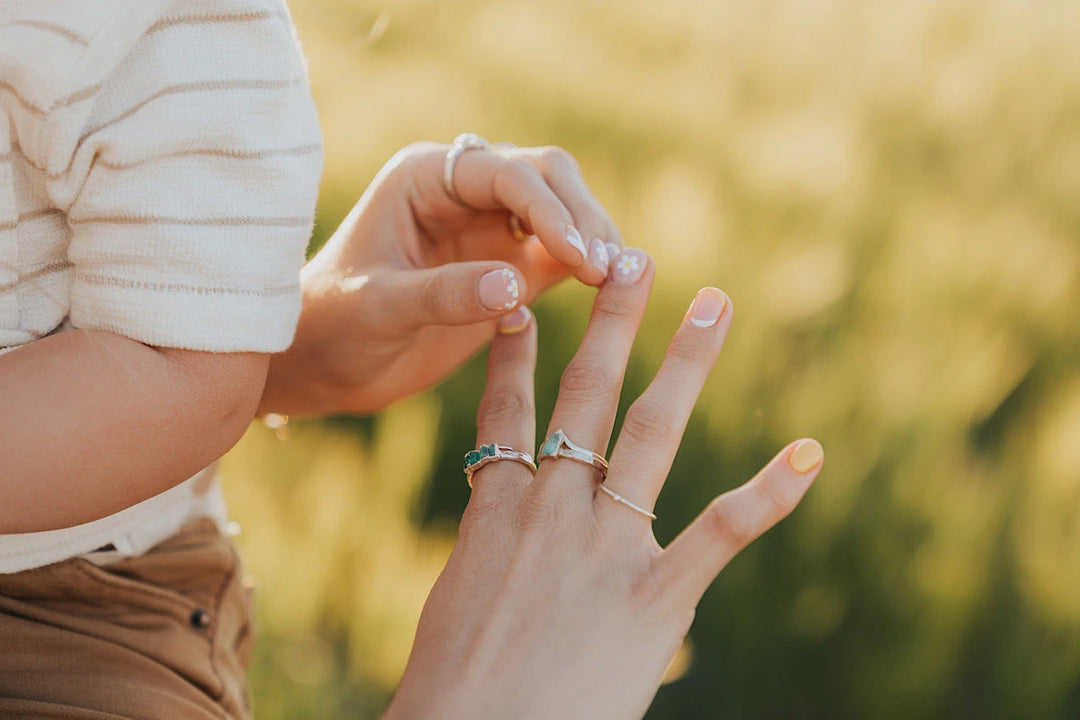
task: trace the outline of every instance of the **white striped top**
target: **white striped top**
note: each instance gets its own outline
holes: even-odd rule
[[[0,353],[69,327],[110,331],[151,345],[209,351],[281,351],[290,344],[300,310],[298,275],[312,226],[322,158],[317,117],[290,18],[282,0],[6,0],[0,4]],[[92,541],[63,545],[68,557],[113,541],[91,532]],[[12,537],[0,535],[0,572],[8,571]],[[124,527],[130,532],[146,519],[136,512]]]

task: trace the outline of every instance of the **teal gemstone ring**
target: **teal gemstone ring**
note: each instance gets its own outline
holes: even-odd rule
[[[472,475],[486,464],[500,460],[512,460],[525,465],[535,474],[537,468],[531,455],[517,450],[511,447],[492,443],[492,444],[481,445],[478,449],[467,452],[464,458],[464,468],[469,486],[472,487]]]
[[[555,458],[566,458],[591,465],[600,472],[601,481],[605,478],[608,468],[608,463],[602,455],[581,447],[570,441],[563,430],[559,429],[547,437],[537,456],[538,461],[548,457]]]

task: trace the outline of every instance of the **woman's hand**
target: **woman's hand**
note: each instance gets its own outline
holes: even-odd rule
[[[304,304],[294,344],[287,352],[273,358],[260,411],[302,415],[373,412],[438,382],[488,342],[496,320],[572,273],[584,282],[598,286],[607,273],[608,255],[622,245],[617,229],[584,182],[575,161],[564,149],[500,147],[467,150],[457,158],[452,183],[462,202],[452,200],[443,184],[443,164],[449,146],[420,142],[399,152],[381,171],[330,241],[301,271]],[[515,214],[539,240],[523,241],[514,237],[509,220]]]
[[[459,540],[422,613],[412,655],[386,718],[552,718],[629,719],[644,715],[668,664],[688,630],[702,593],[734,555],[794,509],[820,470],[823,456],[817,441],[801,439],[785,448],[752,480],[718,498],[665,549],[655,541],[649,518],[601,491],[599,471],[587,464],[565,458],[543,459],[535,478],[526,466],[512,461],[489,462],[473,475],[473,494],[461,524]],[[629,410],[612,453],[605,487],[645,511],[651,510],[667,476],[694,403],[718,355],[732,319],[731,304],[719,290],[700,290],[678,329],[656,378]],[[652,281],[653,266],[645,252],[625,250],[598,294],[582,345],[565,372],[549,430],[562,429],[575,444],[601,452],[608,446],[625,367]],[[496,336],[491,348],[487,384],[478,419],[479,444],[497,443],[525,451],[534,447],[533,373],[537,337],[532,323],[521,332]]]

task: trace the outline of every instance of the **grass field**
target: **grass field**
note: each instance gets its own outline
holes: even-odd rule
[[[658,510],[657,537],[668,541],[711,497],[747,478],[788,439],[811,434],[826,445],[826,469],[799,511],[731,565],[704,599],[675,680],[662,689],[649,718],[1072,718],[1080,714],[1080,198],[1080,5],[1068,0],[752,0],[748,2],[551,0],[544,2],[293,0],[322,120],[328,157],[315,239],[325,239],[387,157],[414,139],[448,140],[466,130],[523,144],[560,144],[571,150],[631,244],[646,248],[658,261],[657,283],[628,376],[624,407],[646,384],[695,289],[713,283],[733,297],[737,322],[693,420]],[[225,461],[226,486],[250,568],[259,581],[261,642],[254,675],[257,710],[262,718],[376,718],[397,684],[420,607],[450,548],[467,493],[459,458],[473,443],[472,422],[484,375],[478,360],[445,385],[374,418],[289,425],[287,434],[255,425]],[[536,387],[544,426],[561,372],[581,335],[591,291],[567,283],[537,305],[542,347]]]

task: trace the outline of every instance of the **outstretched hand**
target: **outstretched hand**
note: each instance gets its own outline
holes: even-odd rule
[[[717,498],[665,549],[656,542],[648,516],[664,484],[698,394],[718,356],[732,319],[731,303],[720,291],[707,287],[696,295],[653,382],[628,410],[605,479],[593,465],[561,457],[542,459],[535,475],[522,462],[490,461],[472,475],[473,489],[455,547],[423,610],[408,666],[386,719],[587,718],[594,720],[628,720],[644,716],[668,664],[688,630],[702,594],[734,555],[793,510],[820,471],[823,455],[818,442],[806,439],[790,443],[749,482]],[[647,254],[629,248],[621,253],[596,297],[592,316],[579,350],[564,373],[548,433],[560,429],[578,445],[601,454],[608,446],[629,351],[642,317],[654,270]],[[478,418],[478,442],[529,451],[535,446],[533,379],[536,351],[535,322],[516,333],[496,335],[490,350],[487,383]]]
[[[502,146],[469,150],[458,156],[452,180],[461,203],[451,198],[443,184],[443,164],[449,146],[425,142],[406,147],[387,163],[335,234],[301,272],[304,304],[294,344],[286,353],[274,357],[259,411],[304,415],[373,412],[440,381],[489,341],[496,320],[533,300],[538,294],[571,274],[587,284],[599,285],[607,273],[608,257],[622,245],[617,229],[584,182],[575,160],[563,149]],[[523,241],[511,231],[512,214],[533,238]]]

